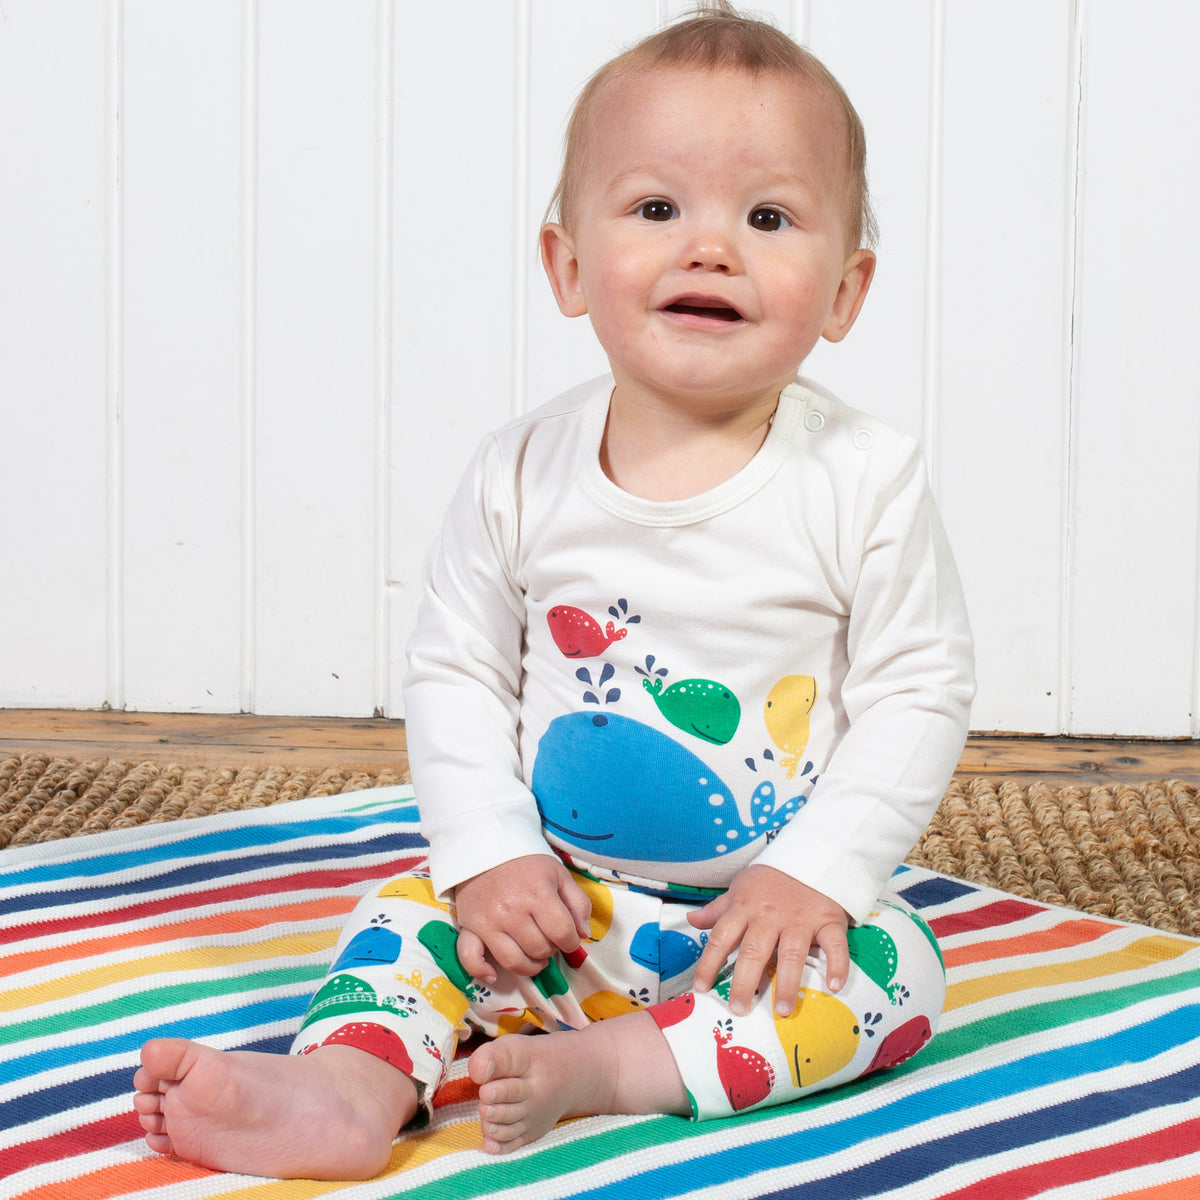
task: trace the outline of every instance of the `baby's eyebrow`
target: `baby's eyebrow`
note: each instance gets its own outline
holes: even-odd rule
[[[647,181],[663,181],[663,172],[661,166],[657,167],[647,164],[625,168],[617,173],[609,182],[606,189],[609,192],[617,191],[634,181],[644,177]]]
[[[621,190],[633,183],[645,182],[653,191],[653,184],[670,191],[672,186],[671,169],[660,164],[640,164],[622,169],[608,183],[605,190],[609,193]],[[820,193],[820,189],[812,184],[803,176],[783,171],[772,171],[749,180],[743,179],[742,183],[747,186],[752,182],[756,191],[768,193],[774,190],[797,189],[809,197],[816,198]]]

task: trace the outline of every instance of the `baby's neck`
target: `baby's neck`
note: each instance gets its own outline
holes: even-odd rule
[[[621,393],[619,387],[611,399],[601,450],[601,466],[608,478],[625,492],[650,501],[677,501],[705,493],[737,474],[755,457],[767,436],[778,401],[777,392],[746,405],[726,409],[649,403]]]

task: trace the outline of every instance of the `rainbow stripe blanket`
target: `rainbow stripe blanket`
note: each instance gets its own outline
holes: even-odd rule
[[[371,884],[418,863],[424,851],[410,788],[391,788],[120,831],[0,852],[0,1196],[14,1200],[106,1200],[117,1197],[297,1200],[334,1194],[341,1200],[511,1198],[793,1198],[797,1200],[1014,1200],[1037,1195],[1069,1200],[1173,1200],[1200,1197],[1200,942],[1033,903],[915,868],[902,869],[895,886],[929,921],[943,945],[951,981],[942,1030],[926,1050],[908,1063],[799,1104],[699,1125],[674,1117],[597,1117],[563,1123],[537,1145],[498,1160],[482,1153],[470,1082],[460,1059],[430,1127],[397,1141],[388,1171],[366,1184],[281,1182],[214,1173],[147,1151],[131,1110],[131,1077],[142,1041],[153,1032],[189,1036],[217,1046],[285,1051],[325,967],[343,917]]]

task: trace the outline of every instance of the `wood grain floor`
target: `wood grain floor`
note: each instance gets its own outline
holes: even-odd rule
[[[276,764],[300,767],[356,765],[365,769],[402,768],[407,763],[403,722],[383,719],[281,718],[246,715],[167,714],[30,709],[0,709],[0,754],[35,750],[75,759],[117,758],[133,762],[154,761],[213,767]],[[959,764],[959,776],[1010,777],[1024,782],[1039,780],[1055,784],[1074,782],[1086,785],[1141,781],[1169,777],[1200,785],[1200,742],[972,735]]]

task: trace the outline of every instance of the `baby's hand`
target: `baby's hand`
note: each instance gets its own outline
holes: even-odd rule
[[[687,918],[695,927],[712,931],[696,969],[695,990],[708,991],[731,953],[737,951],[730,997],[730,1009],[737,1015],[747,1012],[764,971],[773,956],[776,961],[775,1008],[782,1017],[793,1013],[809,948],[817,945],[826,953],[828,986],[832,992],[842,988],[850,968],[846,933],[850,917],[834,900],[770,866],[750,865],[736,876],[728,891]]]
[[[588,930],[591,902],[560,861],[547,855],[528,855],[502,864],[456,886],[454,900],[460,932],[456,950],[463,967],[474,977],[494,984],[497,973],[486,955],[513,974],[532,976],[541,972],[556,949],[569,953],[577,948]]]

